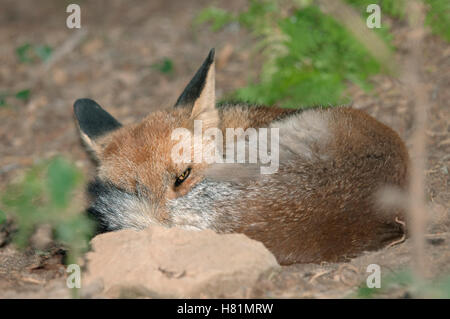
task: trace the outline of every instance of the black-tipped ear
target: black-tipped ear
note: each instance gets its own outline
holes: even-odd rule
[[[201,66],[186,87],[183,92],[179,97],[175,105],[177,107],[187,105],[192,105],[199,97],[204,88],[208,73],[209,70],[214,61],[214,57],[215,51],[213,47],[210,51],[207,57]]]
[[[80,130],[92,140],[111,131],[118,129],[122,126],[118,121],[107,112],[103,109],[94,101],[90,99],[85,98],[83,99],[78,99],[74,104],[74,112],[79,124]]]

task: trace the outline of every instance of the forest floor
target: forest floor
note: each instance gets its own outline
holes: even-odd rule
[[[172,106],[187,82],[212,47],[216,47],[217,57],[216,84],[218,97],[244,85],[259,61],[253,56],[251,35],[234,25],[213,33],[205,26],[194,28],[192,20],[210,1],[99,1],[82,3],[82,33],[69,30],[66,24],[65,1],[41,1],[37,7],[32,1],[3,0],[0,6],[0,91],[16,91],[31,88],[30,98],[26,101],[10,98],[5,106],[0,106],[0,190],[36,161],[61,154],[75,162],[90,179],[95,172],[95,168],[81,144],[73,116],[72,102],[81,97],[92,97],[123,123],[133,123],[152,111]],[[450,174],[450,46],[438,37],[428,35],[424,49],[425,62],[421,69],[422,80],[429,90],[430,111],[427,125],[428,161],[426,173],[427,184],[426,191],[429,208],[429,225],[427,231],[427,270],[431,279],[450,274]],[[404,243],[362,256],[344,264],[296,265],[274,269],[260,277],[256,285],[238,297],[322,298],[351,296],[367,275],[366,268],[371,263],[379,264],[384,273],[395,272],[410,266],[412,243],[408,238]],[[43,252],[32,248],[21,252],[8,240],[11,224],[0,226],[0,298],[31,297],[68,297],[67,290],[62,288],[66,274],[62,264],[63,252],[55,243]],[[355,86],[349,88],[354,107],[362,109],[395,129],[410,148],[413,122],[411,100],[404,86],[398,79],[384,75],[379,75],[373,78],[374,89],[368,93]],[[18,61],[16,49],[25,43],[47,44],[62,55],[45,70],[40,62],[25,64]],[[406,58],[410,54],[403,44],[409,32],[407,25],[393,25],[392,30],[399,60]],[[150,67],[164,58],[173,60],[173,72],[165,73]],[[409,292],[401,287],[388,293],[387,297],[409,297]],[[231,10],[240,9],[245,1],[232,0],[221,4]]]

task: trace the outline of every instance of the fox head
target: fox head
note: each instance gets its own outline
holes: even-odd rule
[[[111,230],[130,227],[141,228],[152,223],[169,225],[172,221],[167,207],[168,203],[186,194],[203,179],[202,172],[206,163],[188,163],[173,160],[172,151],[177,141],[172,139],[173,129],[182,128],[193,131],[194,121],[202,121],[202,130],[219,126],[219,115],[215,105],[214,48],[207,57],[178,99],[172,110],[153,112],[139,123],[127,126],[123,126],[92,99],[78,99],[74,105],[74,111],[82,139],[98,161],[98,172],[96,180],[89,187],[89,192],[94,198],[94,203],[90,210],[101,223],[106,230]]]

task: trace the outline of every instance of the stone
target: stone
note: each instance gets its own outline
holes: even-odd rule
[[[93,250],[87,254],[87,268],[82,280],[82,288],[102,282],[103,290],[99,296],[110,298],[142,297],[163,298],[187,298],[243,296],[250,290],[262,273],[274,267],[279,267],[275,258],[262,243],[251,239],[242,234],[218,234],[211,230],[194,231],[156,226],[152,226],[142,231],[124,230],[98,235],[92,241]]]

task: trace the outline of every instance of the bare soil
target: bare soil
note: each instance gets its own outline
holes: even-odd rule
[[[245,85],[250,73],[255,72],[260,59],[252,49],[253,40],[247,32],[234,25],[214,33],[204,26],[195,29],[192,22],[197,12],[209,4],[207,0],[159,1],[128,1],[124,0],[81,2],[83,36],[78,40],[76,32],[65,27],[67,2],[50,0],[40,2],[3,0],[0,5],[0,91],[16,92],[22,89],[32,88],[29,101],[8,99],[8,105],[0,108],[0,190],[28,167],[38,160],[62,154],[72,160],[91,178],[94,173],[94,167],[81,144],[73,119],[72,104],[77,98],[91,97],[124,123],[137,121],[151,111],[172,106],[181,91],[210,49],[216,47],[218,61],[216,85],[219,98],[224,94]],[[450,174],[450,46],[438,37],[427,35],[424,52],[425,62],[422,66],[422,80],[429,93],[430,108],[427,134],[428,138],[427,197],[429,204],[429,226],[427,230],[427,261],[429,277],[434,278],[450,273],[450,194],[449,190]],[[262,276],[255,287],[241,291],[236,297],[340,298],[352,295],[360,283],[364,281],[367,265],[374,263],[379,264],[384,275],[411,266],[411,242],[408,238],[404,243],[359,257],[346,264],[296,265],[272,270]],[[71,297],[64,287],[66,273],[62,264],[64,253],[54,242],[42,250],[31,248],[21,252],[9,241],[14,225],[9,222],[0,227],[0,298],[31,297]],[[374,90],[368,93],[355,86],[349,88],[354,107],[362,109],[394,128],[410,147],[413,121],[411,99],[400,80],[384,75],[374,77]],[[63,55],[47,69],[43,71],[41,62],[27,64],[19,63],[15,49],[27,42],[33,44],[47,44]],[[406,25],[398,23],[393,26],[394,41],[398,48],[396,53],[401,60],[410,53],[403,45],[409,31]],[[174,72],[165,75],[150,66],[166,57],[174,62]],[[235,11],[245,6],[246,0],[232,0],[220,3],[224,7]],[[409,297],[408,291],[400,287],[384,297]]]

